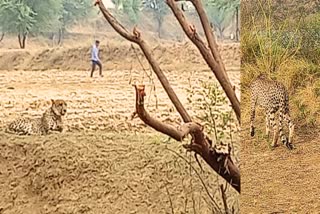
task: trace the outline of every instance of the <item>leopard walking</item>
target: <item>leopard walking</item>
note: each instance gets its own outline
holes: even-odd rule
[[[283,144],[289,149],[293,149],[292,140],[293,142],[294,125],[292,121],[290,116],[289,103],[289,96],[287,90],[283,84],[277,81],[269,79],[266,75],[262,74],[257,77],[250,85],[251,95],[251,106],[250,129],[250,133],[252,137],[255,135],[255,128],[254,123],[256,106],[260,106],[265,109],[266,117],[266,134],[268,137],[272,126],[273,132],[273,139],[271,144],[272,148],[276,146],[280,133],[280,138]],[[285,120],[288,124],[289,130],[289,139],[285,136],[283,128],[283,123]],[[279,131],[275,120],[275,115],[279,110]]]

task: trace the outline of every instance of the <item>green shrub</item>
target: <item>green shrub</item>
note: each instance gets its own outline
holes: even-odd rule
[[[194,86],[188,89],[188,103],[192,104],[193,108],[197,113],[196,117],[200,120],[205,129],[206,133],[212,136],[215,141],[219,143],[222,142],[228,142],[232,141],[234,131],[236,131],[238,124],[232,109],[228,100],[223,90],[219,87],[217,83],[207,82],[201,81],[200,84],[201,87]]]
[[[320,62],[320,11],[319,13],[308,16],[304,21],[303,25],[301,26],[300,33],[303,41],[302,44],[299,54],[306,59],[314,63],[319,64]]]

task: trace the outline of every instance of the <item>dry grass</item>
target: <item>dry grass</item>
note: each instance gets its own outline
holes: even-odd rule
[[[320,67],[311,63],[309,63],[302,59],[290,59],[277,70],[277,72],[268,74],[270,77],[283,83],[289,91],[290,97],[290,105],[292,109],[291,111],[294,117],[298,119],[302,126],[308,125],[314,126],[319,125],[318,120],[320,112],[319,105],[320,101],[319,90]],[[242,110],[244,118],[248,118],[250,102],[248,87],[252,80],[262,73],[266,73],[263,66],[258,62],[263,59],[259,59],[257,64],[246,64],[242,65],[241,85],[242,95],[241,105],[244,106]]]

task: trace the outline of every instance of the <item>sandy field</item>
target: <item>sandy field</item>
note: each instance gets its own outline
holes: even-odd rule
[[[225,187],[226,183],[201,161],[205,172],[201,171],[193,156],[186,153],[181,144],[159,134],[147,127],[137,118],[131,120],[130,116],[134,110],[134,90],[131,83],[147,83],[147,109],[153,116],[173,124],[180,124],[180,119],[155,76],[150,77],[150,70],[148,65],[139,53],[145,72],[139,63],[135,54],[128,44],[103,46],[104,77],[89,78],[88,47],[60,48],[34,51],[0,50],[0,190],[0,214],[29,213],[114,213],[217,213],[217,209],[224,213],[226,212],[221,200],[220,184]],[[199,81],[215,81],[212,75],[194,47],[187,43],[154,46],[153,51],[177,94],[192,116],[196,114],[187,101],[187,89],[192,85],[199,85]],[[4,134],[4,127],[12,120],[20,116],[39,116],[49,105],[50,99],[63,98],[68,104],[68,111],[65,119],[66,133],[54,133],[47,136],[31,136],[27,137]],[[238,43],[221,45],[222,54],[231,80],[239,94],[240,64]],[[238,194],[230,187],[225,191],[230,212],[239,213]],[[237,159],[239,155],[239,138],[235,138],[234,142]]]

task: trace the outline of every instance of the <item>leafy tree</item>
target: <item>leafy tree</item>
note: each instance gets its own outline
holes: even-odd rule
[[[3,0],[0,4],[0,23],[3,33],[15,34],[18,35],[19,42],[20,48],[25,48],[26,40],[29,33],[35,34],[41,32],[43,32],[58,26],[59,22],[59,11],[61,7],[61,0],[49,0],[45,1],[41,0]]]
[[[142,4],[141,0],[114,0],[113,3],[115,4],[117,11],[122,12],[127,15],[131,23],[135,24],[138,22],[139,18],[140,12],[142,9]]]
[[[47,1],[39,0],[24,0],[21,2],[23,2],[31,8],[36,14],[35,19],[36,21],[33,27],[31,32],[35,34],[39,33],[52,31],[54,29],[58,29],[60,25],[60,21],[59,20],[62,14],[61,15],[62,4],[62,0],[45,0]]]
[[[1,33],[0,39],[0,43],[3,39],[5,34],[3,33]]]
[[[209,1],[204,2],[204,4],[208,17],[214,26],[214,27],[218,32],[218,37],[221,38],[223,37],[223,33],[225,29],[230,23],[230,20],[231,22],[233,16],[232,11],[230,8],[222,6],[218,1],[211,0],[207,0]]]
[[[213,21],[214,21],[214,25],[218,28],[219,31],[224,30],[223,26],[225,27],[230,23],[231,19],[235,19],[236,25],[236,40],[239,41],[240,31],[240,25],[239,21],[240,15],[240,0],[209,0],[207,1],[206,6],[207,12],[210,18],[210,15]]]
[[[130,21],[135,24],[138,22],[139,18],[139,14],[142,8],[141,0],[127,0],[123,1],[123,9],[124,13],[128,14]]]
[[[26,37],[30,34],[35,35],[40,33],[59,32],[59,44],[66,29],[66,28],[78,20],[89,15],[91,13],[93,6],[91,0],[44,0],[2,0],[0,3],[0,28],[2,33],[17,34],[19,39],[20,48],[25,48]]]
[[[12,34],[10,33],[18,34],[19,42],[21,48],[25,48],[25,43],[27,35],[29,32],[33,27],[36,21],[35,18],[36,13],[27,5],[22,3],[21,1],[3,1],[0,5],[0,20],[1,28],[4,33],[7,33]]]
[[[316,64],[320,64],[320,57],[319,59],[320,51],[320,8],[318,14],[312,14],[305,18],[301,25],[301,28],[299,29],[301,37],[302,43],[301,42],[300,54],[307,59],[312,62]]]
[[[123,8],[123,1],[125,0],[111,0],[113,4],[114,4],[117,11],[121,11]]]
[[[226,1],[224,5],[226,7],[230,9],[234,14],[236,25],[236,40],[239,41],[240,37],[240,21],[239,23],[240,17],[240,0],[229,0],[231,1]]]
[[[66,0],[62,0],[61,16],[59,18],[60,26],[58,30],[59,30],[59,37],[58,41],[59,45],[61,43],[65,33],[67,27],[73,24],[82,18],[90,16],[93,10],[92,11],[93,5],[92,0],[72,0],[74,1]]]

